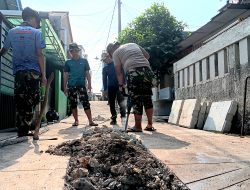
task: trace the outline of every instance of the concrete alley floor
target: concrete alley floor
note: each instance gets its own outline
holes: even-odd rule
[[[182,181],[192,190],[208,190],[224,189],[233,190],[237,189],[250,190],[250,137],[241,138],[236,135],[227,135],[193,129],[187,129],[172,125],[165,122],[155,122],[154,126],[158,131],[152,132],[134,133],[151,152],[171,169],[177,176]],[[13,190],[38,190],[43,189],[52,190],[63,189],[64,183],[64,177],[66,170],[69,157],[56,156],[45,153],[49,145],[56,145],[65,141],[80,138],[82,132],[85,128],[87,121],[83,109],[79,109],[80,126],[76,127],[72,127],[73,120],[72,116],[65,119],[58,123],[47,126],[49,130],[40,136],[41,140],[34,142],[30,136],[28,141],[12,145],[6,146],[0,148],[0,189]],[[93,118],[97,117],[98,115],[107,119],[110,117],[109,108],[106,102],[91,102],[91,106]],[[0,140],[13,136],[16,133],[0,133]],[[105,125],[109,126],[109,122],[96,121],[101,125]],[[133,116],[131,115],[129,121],[129,126],[133,126]],[[45,140],[51,137],[57,137],[59,140]],[[143,120],[143,127],[147,126],[145,117]],[[117,124],[121,125],[119,119]]]

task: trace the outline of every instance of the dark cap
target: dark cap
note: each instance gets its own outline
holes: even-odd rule
[[[77,43],[72,43],[70,44],[69,45],[69,51],[76,50],[80,51],[82,49],[78,47],[80,46],[77,45]]]
[[[30,8],[31,7],[27,7],[23,9],[22,14],[22,18],[25,22],[26,21],[30,18],[35,18],[37,21],[40,28],[40,23],[41,19],[38,12],[37,11]]]

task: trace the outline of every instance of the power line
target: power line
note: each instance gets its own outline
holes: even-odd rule
[[[96,35],[97,37],[97,33],[100,31],[104,30],[104,27],[106,27],[105,22],[108,18],[109,17],[109,13],[103,20],[101,23],[102,23],[99,27],[95,32],[96,33],[93,33],[89,39],[90,40],[92,40]],[[93,47],[89,50],[93,50],[98,42],[100,42],[103,38],[100,36],[99,38],[95,40],[92,44],[92,46],[95,46]]]
[[[107,44],[109,37],[112,24],[115,10],[116,8],[117,0],[115,0],[115,4],[113,10],[112,16],[109,28],[108,35],[106,41],[105,46],[106,48]],[[102,65],[101,63],[96,71],[96,75],[98,73]]]
[[[105,46],[106,47],[107,42],[109,38],[111,27],[114,15],[115,7],[116,9],[117,0],[115,2],[115,3],[112,14],[112,17],[111,22],[109,27],[109,31]],[[94,40],[96,41],[92,43],[92,47],[93,46],[89,51],[93,51],[91,50],[94,49],[97,43],[101,41],[101,40],[104,38],[100,37],[96,40]],[[93,36],[99,31],[103,28],[105,23],[104,21],[106,21],[108,17],[108,14],[103,21],[101,25],[99,28],[99,30],[97,30],[97,32],[92,34],[92,36]],[[92,37],[88,39],[90,40],[94,39],[92,38]]]
[[[106,41],[105,46],[106,48],[107,44],[109,38],[111,27],[113,20],[115,10],[117,2],[117,0],[115,0],[115,3],[113,11],[111,20],[109,28],[108,35]]]

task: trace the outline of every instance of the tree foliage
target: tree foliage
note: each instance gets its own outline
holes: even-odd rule
[[[178,49],[177,45],[180,41],[184,39],[185,35],[183,31],[185,26],[182,22],[178,22],[175,17],[171,15],[167,8],[163,3],[154,3],[150,8],[146,9],[144,13],[138,17],[123,30],[122,31],[119,36],[119,42],[124,43],[136,43],[145,48],[149,52],[151,57],[149,61],[153,70],[159,74],[163,74],[167,72],[171,62],[173,60]]]

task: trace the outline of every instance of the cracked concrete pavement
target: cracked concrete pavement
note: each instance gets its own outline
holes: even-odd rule
[[[171,125],[165,122],[155,122],[154,126],[158,131],[152,132],[134,133],[153,154],[164,163],[192,190],[223,189],[237,190],[239,189],[248,190],[250,186],[250,140],[249,136],[241,138],[237,135],[228,135],[210,132],[194,129],[189,129]],[[82,132],[87,124],[87,120],[85,115],[83,109],[79,109],[80,126],[76,127],[72,127],[73,120],[72,116],[65,119],[58,123],[47,126],[48,130],[40,136],[41,140],[34,142],[30,136],[27,141],[16,144],[5,146],[0,148],[0,189],[34,190],[47,189],[55,190],[63,189],[64,183],[64,177],[66,170],[69,157],[56,156],[45,153],[49,145],[56,145],[65,141],[80,138]],[[107,119],[110,117],[109,108],[106,102],[91,102],[91,106],[93,118],[99,116]],[[0,133],[0,139],[3,139],[16,133]],[[100,125],[105,125],[109,126],[109,121],[97,121]],[[133,126],[133,116],[131,115],[129,119],[129,126]],[[47,140],[45,139],[57,136],[58,140]],[[143,119],[143,127],[147,126],[145,116]],[[117,124],[121,125],[119,119]]]

